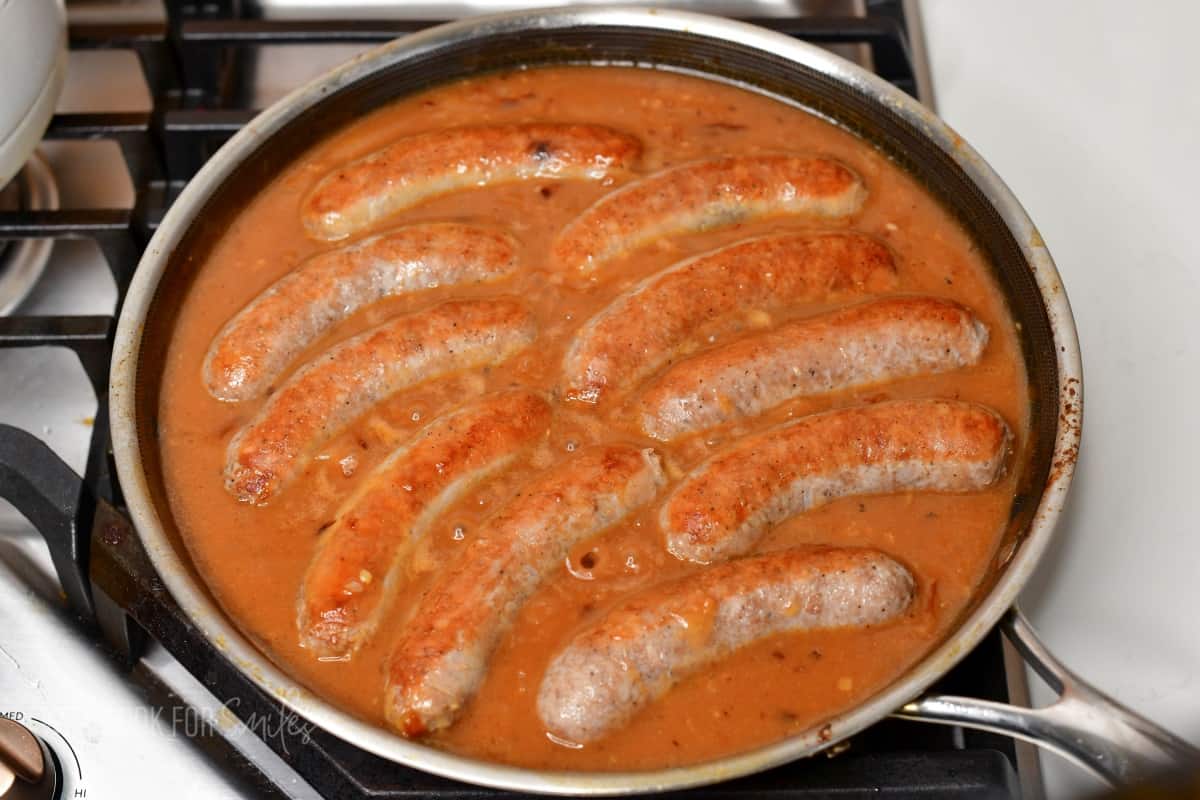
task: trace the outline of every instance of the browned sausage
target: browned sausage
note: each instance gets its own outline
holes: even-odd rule
[[[571,546],[615,524],[633,510],[652,501],[665,481],[658,458],[652,451],[623,446],[605,446],[586,451],[557,466],[527,486],[496,517],[489,521],[461,559],[447,566],[422,601],[393,652],[384,710],[390,723],[406,735],[414,736],[449,726],[483,679],[492,650],[525,602],[551,570],[561,568]]]
[[[641,424],[645,433],[667,441],[745,416],[755,416],[791,398],[836,391],[913,376],[946,371],[977,363],[988,341],[988,329],[963,307],[951,301],[922,297],[901,297],[875,301],[811,318],[798,320],[699,355],[675,365],[641,397]]]
[[[226,489],[242,501],[261,505],[289,483],[322,444],[357,417],[393,393],[444,374],[502,361],[532,343],[537,331],[534,319],[521,303],[512,299],[451,301],[421,312],[400,317],[341,343],[302,368],[270,397],[256,417],[233,438],[227,450]]]
[[[702,335],[740,311],[763,310],[801,302],[828,300],[856,293],[886,291],[896,286],[895,262],[887,248],[869,237],[853,233],[792,234],[754,238],[680,262],[650,277],[622,295],[584,325],[564,359],[565,398],[596,403],[606,390],[624,388],[647,376],[671,360],[696,348]]]
[[[214,339],[204,362],[204,376],[207,389],[218,400],[239,401],[262,395],[286,368],[310,344],[359,309],[384,298],[434,287],[490,282],[507,277],[517,270],[516,244],[512,237],[500,231],[453,223],[433,223],[408,226],[343,248],[316,254],[261,293],[227,323]]]
[[[687,475],[665,503],[659,518],[671,552],[678,558],[707,563],[747,552],[767,528],[791,516],[847,495],[888,493],[902,490],[960,492],[984,489],[1002,475],[1011,437],[1007,424],[994,412],[976,404],[941,400],[892,401],[813,415],[738,441]]]
[[[757,640],[784,633],[838,627],[876,625],[898,616],[910,605],[914,591],[914,579],[904,567],[878,551],[853,549],[795,549],[747,558],[704,569],[698,574],[644,591],[611,611],[576,637],[548,666],[538,694],[538,712],[544,724],[556,735],[573,743],[586,743],[611,733],[689,674]]]
[[[599,180],[633,165],[640,156],[641,144],[635,137],[600,125],[538,123],[469,127],[431,132],[402,139],[380,150],[340,168],[321,180],[302,204],[302,222],[313,237],[326,240],[339,240],[366,228],[387,216],[440,195],[471,188],[532,179],[571,180]]]
[[[375,631],[390,602],[403,583],[402,568],[409,553],[441,511],[471,487],[503,467],[545,434],[552,414],[544,399],[523,390],[488,396],[452,414],[437,419],[383,462],[343,505],[334,523],[321,534],[318,548],[305,575],[298,604],[298,626],[301,644],[323,658],[346,658]]]
[[[605,263],[665,236],[724,228],[749,219],[777,216],[844,217],[857,212],[868,194],[859,177],[848,167],[832,159],[787,155],[767,155],[719,158],[682,165],[651,175],[606,195],[564,229],[553,248],[555,262],[569,273],[587,275]]]

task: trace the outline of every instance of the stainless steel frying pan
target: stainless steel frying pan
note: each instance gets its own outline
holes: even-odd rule
[[[261,687],[310,720],[349,742],[387,759],[471,783],[546,793],[613,794],[675,789],[725,780],[816,753],[890,715],[990,729],[1029,739],[1083,763],[1113,781],[1130,781],[1173,762],[1200,764],[1200,754],[1158,727],[1126,711],[1070,674],[1047,653],[1013,604],[1046,548],[1063,505],[1076,461],[1081,431],[1082,376],[1075,327],[1059,276],[1036,228],[1003,183],[967,144],[929,111],[884,81],[820,49],[742,23],[687,13],[628,8],[517,12],[442,26],[380,47],[323,76],[265,111],[214,155],[172,206],[141,260],[120,319],[112,371],[111,404],[115,456],[125,497],[142,542],[171,593],[200,629]],[[176,313],[207,254],[251,195],[320,138],[393,99],[469,75],[506,68],[564,63],[632,65],[700,74],[803,106],[857,133],[910,171],[955,214],[989,258],[1019,328],[1030,388],[1031,442],[1015,468],[1020,478],[1007,531],[986,577],[952,632],[906,673],[861,704],[815,727],[767,747],[700,765],[639,773],[538,772],[477,761],[430,748],[360,721],[308,692],[250,644],[222,613],[189,562],[166,501],[156,438],[161,369]],[[964,698],[922,696],[928,687],[976,645],[997,623],[1062,697],[1053,707],[1035,711]]]

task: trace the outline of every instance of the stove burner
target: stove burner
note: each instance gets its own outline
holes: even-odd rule
[[[42,274],[53,247],[53,239],[21,239],[0,242],[0,315],[8,315],[23,301]],[[0,189],[0,211],[36,211],[55,210],[59,208],[59,197],[57,183],[47,163],[35,152],[27,163],[8,185]]]

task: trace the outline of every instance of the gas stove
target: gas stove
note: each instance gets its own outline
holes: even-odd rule
[[[300,83],[367,47],[443,19],[510,7],[494,2],[423,4],[304,0],[79,2],[68,4],[71,50],[67,86],[39,153],[0,198],[0,291],[7,287],[13,314],[0,318],[0,498],[0,539],[0,718],[0,740],[0,755],[10,742],[41,743],[49,796],[70,797],[411,797],[476,798],[500,794],[431,777],[381,760],[330,736],[266,696],[197,633],[159,582],[120,511],[120,488],[113,479],[107,436],[106,382],[115,315],[142,248],[178,190],[220,144],[264,107]],[[887,792],[896,797],[1036,797],[1041,793],[1035,758],[1006,738],[961,729],[887,720],[824,756],[691,794],[697,797],[857,797]],[[743,17],[837,50],[929,103],[928,84],[912,7],[902,2],[696,2],[682,7]],[[1025,674],[995,632],[936,688],[942,691],[1023,702]],[[4,766],[0,758],[0,796],[7,798]]]

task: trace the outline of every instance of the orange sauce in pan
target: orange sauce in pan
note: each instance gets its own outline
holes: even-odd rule
[[[747,91],[692,77],[648,70],[576,67],[513,72],[463,81],[390,104],[318,144],[246,206],[205,264],[179,315],[163,380],[161,446],[171,504],[195,564],[228,614],[265,653],[313,691],[366,720],[383,725],[382,692],[389,650],[429,577],[463,550],[488,516],[524,481],[577,448],[603,441],[638,442],[662,452],[674,479],[736,437],[801,415],[884,398],[948,397],[985,403],[1005,417],[1023,448],[1026,436],[1024,372],[1013,324],[983,260],[964,231],[908,175],[862,140],[804,111]],[[200,367],[215,333],[246,303],[308,256],[334,245],[308,239],[300,222],[299,203],[329,170],[406,135],[466,124],[534,122],[597,122],[634,134],[644,143],[640,174],[707,156],[788,151],[831,155],[856,169],[871,193],[861,213],[834,225],[872,234],[894,250],[901,292],[952,298],[970,307],[991,331],[981,363],[959,371],[789,402],[763,416],[668,445],[641,437],[618,402],[595,407],[558,405],[548,443],[441,514],[409,568],[411,582],[372,641],[347,661],[321,662],[298,646],[295,616],[297,590],[321,529],[352,489],[414,431],[473,396],[516,384],[554,394],[563,355],[577,328],[635,282],[683,258],[751,236],[813,226],[796,220],[761,220],[703,234],[667,238],[608,265],[583,289],[561,282],[547,256],[556,232],[612,187],[591,183],[526,182],[446,195],[394,216],[379,227],[434,219],[505,225],[520,240],[523,271],[511,281],[465,289],[439,289],[378,303],[355,315],[309,349],[297,365],[367,327],[451,297],[516,295],[538,316],[542,333],[536,345],[499,367],[430,382],[389,398],[328,443],[299,479],[262,508],[239,504],[222,486],[227,442],[263,402],[222,403],[209,396]],[[986,491],[964,495],[922,493],[843,499],[781,524],[760,541],[757,552],[808,543],[876,547],[903,562],[917,578],[918,592],[909,615],[878,628],[791,634],[766,639],[689,678],[608,738],[576,750],[552,742],[536,713],[535,700],[544,666],[575,632],[630,591],[701,569],[669,556],[656,521],[657,503],[575,549],[527,604],[493,656],[486,681],[453,727],[430,738],[433,745],[466,755],[536,768],[597,770],[657,768],[703,761],[776,741],[858,704],[897,677],[948,631],[984,574],[1006,520],[1015,483],[1012,475]],[[807,304],[773,317],[806,316],[826,309]]]

